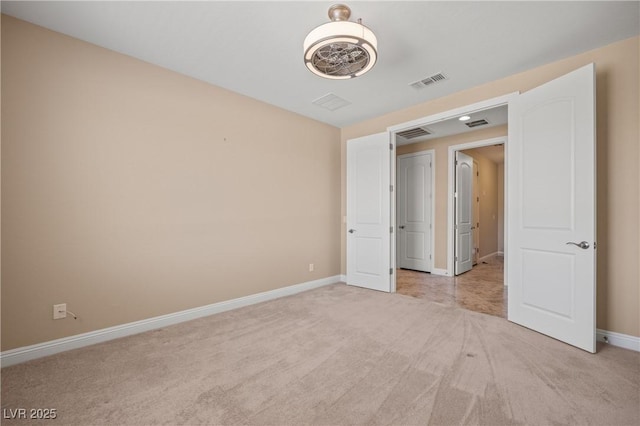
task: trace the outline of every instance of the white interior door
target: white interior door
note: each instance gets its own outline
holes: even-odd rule
[[[473,241],[474,245],[473,250],[473,266],[477,265],[479,261],[480,246],[479,242],[480,238],[480,233],[479,229],[480,223],[480,203],[479,199],[480,195],[479,166],[478,162],[474,160],[473,164],[474,168],[473,181],[473,196],[472,200],[473,206],[473,217],[472,224]]]
[[[390,139],[388,133],[381,133],[347,141],[347,284],[388,292],[391,288],[393,270],[391,266],[391,197],[390,186],[391,160]]]
[[[397,202],[396,206],[398,230],[397,234],[398,260],[398,267],[426,272],[431,272],[431,240],[432,166],[432,157],[430,153],[422,153],[418,155],[411,155],[398,157],[397,174]]]
[[[595,114],[594,106],[595,78],[594,65],[591,64],[520,95],[509,106],[509,146],[507,150],[508,238],[508,320],[515,322],[590,352],[595,352]]]
[[[473,261],[473,205],[472,201],[473,195],[473,158],[470,156],[458,151],[456,155],[455,203],[455,275],[459,275],[472,269]]]

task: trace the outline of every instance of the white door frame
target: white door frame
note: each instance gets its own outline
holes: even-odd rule
[[[436,174],[435,170],[436,166],[435,159],[435,149],[429,149],[417,152],[399,155],[400,156],[395,155],[395,150],[392,156],[392,162],[395,157],[395,161],[402,158],[407,158],[426,154],[430,155],[431,161],[431,190],[430,213],[431,217],[430,240],[430,253],[431,257],[430,262],[430,270],[433,272],[435,240],[435,234],[433,225],[435,218],[435,201],[436,193],[435,178]],[[392,204],[392,210],[393,214],[392,216],[396,221],[395,208],[395,201]],[[394,185],[395,190],[393,199],[396,200],[397,194],[397,189]],[[396,222],[392,222],[395,230],[399,232]],[[399,234],[397,233],[394,238],[397,239]]]
[[[390,142],[395,148],[396,140],[396,134],[404,130],[408,130],[417,127],[424,126],[454,118],[457,118],[463,115],[469,115],[487,109],[504,105],[508,105],[510,100],[519,95],[519,91],[500,96],[428,116],[407,122],[388,127],[387,130],[390,136]],[[448,248],[447,270],[440,270],[433,267],[432,274],[442,272],[442,275],[452,276],[453,269],[452,256]],[[395,185],[395,176],[396,150],[394,149],[392,153],[391,170],[391,179],[392,185]],[[393,268],[397,267],[396,266],[395,258],[396,254],[396,249],[395,238],[392,238],[391,244],[392,248],[391,259]],[[391,201],[391,212],[392,224],[396,222],[396,205],[394,196]],[[392,285],[392,292],[396,291],[395,273],[393,274]],[[507,248],[504,246],[505,260],[505,277],[507,266]],[[505,230],[507,229],[507,220],[506,211],[507,201],[505,198]],[[508,166],[505,161],[505,179],[507,174]],[[505,155],[509,145],[505,142]],[[452,245],[451,240],[451,235],[448,239],[448,244]],[[448,226],[448,232],[451,232],[451,223]],[[507,187],[505,183],[505,197]],[[451,214],[448,214],[449,220],[451,219]],[[505,244],[507,240],[505,231]]]
[[[507,136],[499,137],[454,145],[448,147],[448,193],[447,222],[447,244],[448,248],[447,253],[447,276],[454,276],[454,255],[455,249],[454,245],[455,233],[455,206],[454,202],[455,182],[455,170],[456,152],[476,148],[500,144],[504,144],[505,154],[505,171],[508,166],[506,159],[507,142],[508,140]],[[506,245],[507,243],[506,232],[503,233],[505,259],[504,276],[503,280],[505,285],[507,285],[506,278],[506,274],[507,264],[506,260],[507,252]],[[505,221],[507,220],[506,203],[503,207]],[[507,179],[505,175],[504,180],[504,189],[507,188]],[[507,194],[505,189],[504,193],[505,201]]]

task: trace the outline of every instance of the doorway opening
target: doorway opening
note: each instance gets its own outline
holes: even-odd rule
[[[414,128],[396,133],[396,230],[396,266],[396,289],[397,293],[507,318],[507,294],[504,269],[504,187],[504,156],[507,131],[507,105],[502,105],[472,113],[474,126],[468,126],[456,116],[438,122],[419,125]],[[406,266],[406,252],[423,253],[421,242],[407,237],[407,212],[408,208],[414,219],[432,210],[430,233],[432,239],[430,269]],[[407,173],[407,157],[431,153],[433,181],[424,181],[424,173]],[[467,181],[463,200],[459,176],[455,169],[461,165],[455,158],[467,155],[469,166],[463,174]],[[459,268],[464,253],[466,257],[466,270]],[[432,185],[432,192],[425,196],[425,184]],[[466,207],[464,215],[459,214],[461,205]],[[463,215],[465,220],[463,225],[459,220]],[[464,233],[458,232],[465,225]]]
[[[393,293],[396,289],[396,203],[394,189],[396,178],[396,146],[400,132],[505,105],[509,108],[509,143],[505,145],[506,156],[505,167],[505,257],[504,268],[509,284],[508,320],[590,352],[595,352],[596,227],[595,164],[595,65],[591,63],[527,91],[494,98],[388,128],[385,132],[347,140],[347,249],[346,284]],[[445,244],[447,265],[443,275],[452,276],[453,256]],[[437,242],[432,275],[444,265]],[[437,224],[439,216],[453,222],[451,217],[436,210],[436,242],[442,227]],[[443,191],[436,190],[436,202]],[[453,235],[451,226],[443,231]],[[540,164],[544,164],[544,173],[540,173]]]

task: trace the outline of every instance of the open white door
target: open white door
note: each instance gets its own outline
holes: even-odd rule
[[[595,112],[595,66],[591,64],[518,96],[509,105],[509,145],[507,150],[508,196],[508,316],[509,320],[590,352],[595,352]]]
[[[381,133],[347,141],[347,284],[381,291],[390,292],[393,272],[391,265],[391,197],[390,186],[391,160],[390,139],[388,133]]]
[[[473,267],[479,263],[480,246],[479,242],[480,238],[479,225],[480,227],[480,193],[479,170],[479,166],[478,162],[474,160],[473,165],[474,169],[473,178],[473,194],[472,198],[473,212],[472,224],[473,244],[473,249],[472,253],[473,261],[472,260]]]
[[[474,247],[473,238],[473,205],[472,201],[473,197],[473,158],[470,156],[458,151],[456,155],[455,204],[455,275],[459,275],[472,269],[473,263],[473,251]]]
[[[432,160],[431,153],[426,152],[398,157],[397,176],[397,219],[398,231],[397,235],[398,261],[398,267],[425,272],[431,272],[431,249],[432,171]]]

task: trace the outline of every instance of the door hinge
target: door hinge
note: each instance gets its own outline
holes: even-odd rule
[[[458,256],[455,256],[455,261],[458,261]]]
[[[391,226],[390,229],[390,233],[393,233],[393,226]]]
[[[432,259],[432,255],[430,253],[429,257],[430,261]]]
[[[390,150],[393,151],[393,145],[391,142],[389,145]]]
[[[393,273],[393,268],[390,268],[389,271],[390,275],[394,274]]]
[[[393,185],[390,185],[390,191],[393,192],[394,188],[393,189]]]

